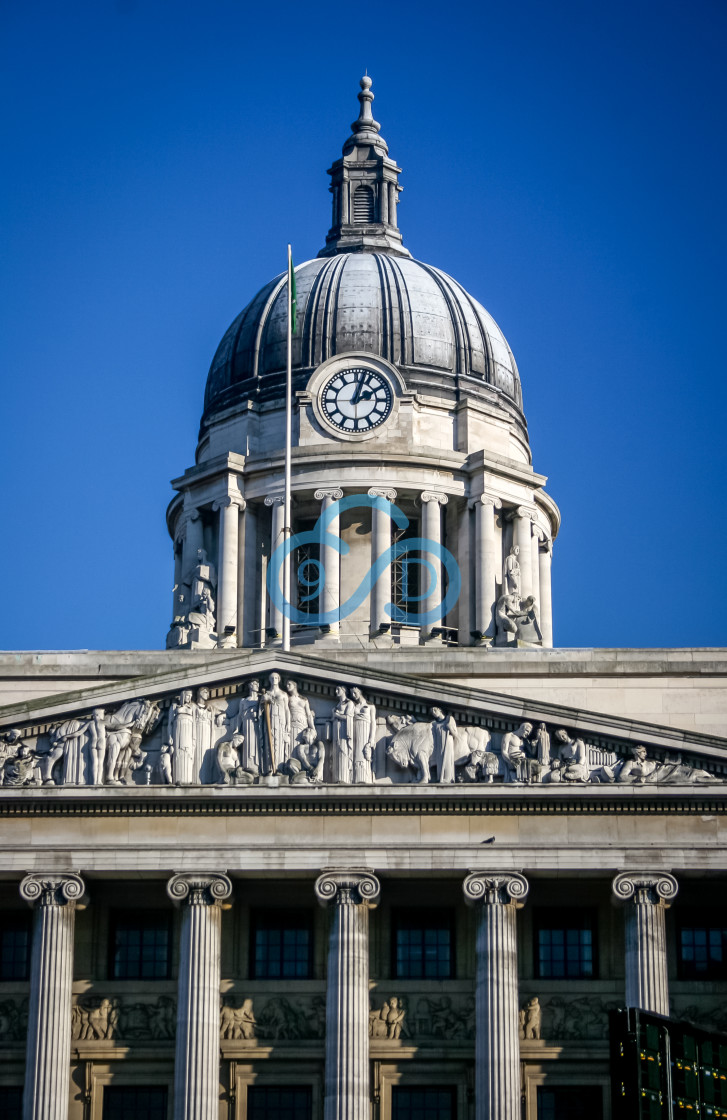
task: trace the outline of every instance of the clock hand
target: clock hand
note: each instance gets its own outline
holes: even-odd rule
[[[357,404],[361,396],[361,392],[363,388],[365,382],[365,378],[366,374],[362,373],[355,390],[350,402],[353,406]]]

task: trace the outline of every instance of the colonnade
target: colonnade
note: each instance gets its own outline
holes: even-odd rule
[[[471,568],[472,581],[468,581],[473,602],[474,631],[470,629],[470,602],[462,602],[458,620],[458,642],[467,645],[471,639],[490,644],[496,639],[495,609],[503,572],[504,553],[502,525],[512,524],[508,537],[519,550],[521,598],[535,597],[544,648],[553,645],[551,582],[552,539],[539,522],[536,508],[522,505],[505,510],[501,498],[485,492],[456,511],[461,524],[474,511],[471,540],[468,526],[457,546],[449,544],[461,567]],[[218,579],[216,593],[216,629],[219,645],[256,645],[280,639],[285,620],[279,606],[270,600],[265,586],[257,588],[259,560],[256,546],[258,527],[255,504],[248,505],[240,495],[227,495],[211,504],[218,517]],[[341,553],[328,543],[323,543],[320,557],[325,578],[319,609],[329,618],[325,632],[334,640],[341,632]],[[179,523],[175,554],[175,583],[177,588],[195,567],[198,549],[203,547],[203,519],[198,508],[189,507]],[[397,503],[397,489],[377,485],[366,492],[375,501],[371,511],[370,564],[372,568],[392,543],[391,503]],[[416,499],[421,511],[421,536],[439,547],[444,543],[443,519],[450,499],[446,493],[423,490]],[[369,627],[372,638],[389,630],[392,620],[384,608],[392,601],[391,565],[382,570],[371,589]],[[424,558],[429,566],[422,569],[423,586],[431,591],[414,608],[431,614],[442,601],[442,564],[431,554]],[[269,536],[264,550],[269,556],[285,539],[283,494],[265,496],[261,504],[271,510]],[[343,494],[341,487],[319,487],[312,493],[323,515]],[[421,640],[428,641],[447,620],[436,616],[422,627]],[[338,536],[339,526],[337,517],[328,526],[329,535]],[[256,585],[253,594],[246,587],[246,581]]]
[[[370,870],[355,868],[322,872],[314,886],[320,904],[333,907],[327,962],[324,1120],[368,1120],[370,1104],[369,1067],[369,956],[368,911],[380,895],[380,882]],[[526,901],[529,886],[523,874],[494,871],[471,872],[462,883],[465,902],[477,909],[476,961],[475,1120],[520,1120],[520,1092],[516,912]],[[86,890],[79,874],[29,874],[20,885],[20,894],[34,909],[23,1120],[68,1120],[75,906]],[[232,883],[224,873],[176,873],[167,884],[168,895],[182,910],[176,1041],[174,1120],[217,1120],[219,1105],[219,1020],[221,908],[232,895]],[[622,872],[613,880],[613,896],[625,905],[626,1004],[663,1015],[669,1012],[664,913],[679,888],[672,875],[661,872]]]

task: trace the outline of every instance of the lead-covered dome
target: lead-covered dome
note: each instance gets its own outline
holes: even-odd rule
[[[354,351],[379,355],[398,367],[410,388],[452,399],[480,385],[489,385],[521,408],[520,381],[514,357],[502,333],[490,314],[450,276],[434,267],[406,257],[383,252],[345,252],[309,261],[297,268],[298,330],[293,339],[293,366],[298,390],[320,363],[333,356]],[[265,400],[278,395],[283,385],[286,365],[287,290],[285,273],[264,286],[228,329],[213,360],[206,387],[205,410],[207,414],[251,396]]]
[[[292,344],[294,390],[304,389],[313,371],[326,359],[350,352],[367,353],[384,358],[397,367],[409,389],[454,403],[466,396],[479,396],[518,412],[518,425],[522,428],[522,396],[516,363],[502,332],[484,307],[443,271],[413,259],[403,244],[397,220],[400,169],[391,158],[372,113],[371,79],[361,78],[360,112],[343,147],[343,155],[331,166],[332,224],[319,257],[296,268],[298,328]],[[278,399],[284,394],[287,342],[287,288],[285,272],[263,287],[228,329],[213,359],[206,386],[204,418],[249,399],[259,402]]]

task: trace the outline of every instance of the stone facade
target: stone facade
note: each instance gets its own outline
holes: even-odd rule
[[[694,936],[727,939],[720,901],[727,885],[727,651],[555,650],[549,568],[560,515],[531,462],[517,366],[502,333],[484,309],[445,273],[409,258],[397,219],[399,172],[372,116],[371,81],[363,78],[352,135],[331,170],[333,221],[320,257],[297,269],[299,330],[293,346],[293,524],[286,526],[283,469],[286,276],[263,287],[223,339],[210,371],[196,463],[177,480],[168,518],[176,563],[167,651],[0,653],[0,1101],[24,1084],[23,1120],[104,1120],[113,1093],[148,1086],[166,1098],[166,1120],[247,1120],[265,1113],[266,1090],[296,1090],[304,1120],[400,1120],[407,1091],[437,1091],[436,1120],[536,1120],[545,1093],[578,1095],[594,1120],[611,1116],[607,1013],[626,1004],[727,1031],[727,976],[719,961],[694,957]],[[302,549],[296,593],[281,603],[273,553],[293,529]],[[409,588],[403,558],[413,537],[433,579]],[[288,609],[313,600],[318,620],[293,624],[290,651],[280,648]],[[407,622],[406,598],[423,604],[419,621]]]

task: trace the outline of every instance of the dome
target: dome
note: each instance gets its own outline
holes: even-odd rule
[[[296,267],[298,327],[293,343],[294,390],[303,389],[312,371],[329,357],[353,351],[382,356],[398,368],[409,388],[455,401],[462,396],[493,391],[522,408],[521,387],[516,363],[505,337],[489,313],[457,281],[435,267],[388,251],[347,251],[315,259]],[[228,329],[214,357],[208,377],[205,398],[205,416],[248,398],[264,400],[279,396],[284,386],[286,357],[287,291],[285,272],[264,286]]]

